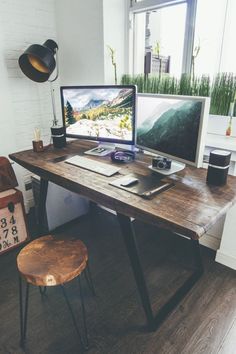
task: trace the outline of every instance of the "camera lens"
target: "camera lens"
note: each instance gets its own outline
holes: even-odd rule
[[[164,169],[166,165],[166,163],[162,161],[159,161],[157,165],[158,168],[160,169]]]

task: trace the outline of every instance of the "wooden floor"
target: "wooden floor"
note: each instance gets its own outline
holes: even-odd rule
[[[194,354],[198,353],[211,354],[236,354],[236,272],[214,262],[214,252],[202,247],[205,270],[205,274],[176,309],[155,333],[148,333],[145,328],[145,319],[123,242],[115,216],[100,209],[61,231],[80,238],[86,243],[89,251],[91,268],[98,297],[93,297],[85,284],[84,289],[86,296],[88,326],[90,337],[90,348],[88,353],[113,354],[153,353],[162,354]],[[141,256],[152,298],[154,310],[164,302],[181,283],[189,273],[188,266],[191,262],[191,254],[188,240],[165,233],[146,225],[137,222],[135,226],[141,251]],[[37,288],[32,287],[30,292],[28,334],[26,353],[59,354],[72,354],[82,352],[68,312],[60,291],[57,287],[50,288],[45,298],[41,298]],[[14,354],[23,353],[19,346],[18,286],[15,262],[18,249],[0,257],[0,354]],[[67,288],[76,312],[79,309],[77,282],[72,282]]]

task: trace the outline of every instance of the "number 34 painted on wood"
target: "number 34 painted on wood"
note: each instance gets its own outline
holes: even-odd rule
[[[0,226],[2,230],[4,240],[0,246],[0,251],[1,249],[2,248],[6,248],[11,246],[12,244],[8,241],[6,240],[9,235],[9,231],[12,236],[16,236],[18,232],[15,218],[14,219],[14,215],[12,215],[9,221],[9,223],[7,222],[7,218],[4,217],[0,219]],[[14,243],[18,243],[19,242],[18,237],[14,237]],[[0,241],[1,239],[1,234],[0,236]],[[9,228],[8,225],[10,226]],[[12,224],[10,225],[8,224]]]

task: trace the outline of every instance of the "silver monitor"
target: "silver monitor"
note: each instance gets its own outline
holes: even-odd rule
[[[188,164],[197,167],[201,167],[202,163],[204,148],[204,137],[206,132],[209,112],[209,107],[210,99],[207,97],[191,96],[173,95],[151,94],[137,94],[137,101],[136,138],[136,146],[153,153],[173,160],[172,167],[169,171],[159,171],[165,174],[170,174],[184,168],[184,164]]]

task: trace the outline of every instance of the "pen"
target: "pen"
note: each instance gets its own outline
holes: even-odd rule
[[[175,184],[170,183],[166,183],[162,185],[149,191],[144,192],[140,195],[143,197],[150,197],[156,193],[160,191],[162,191],[168,188],[169,187],[171,187]]]

